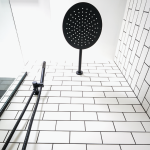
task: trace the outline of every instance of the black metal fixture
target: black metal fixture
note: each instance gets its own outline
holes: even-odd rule
[[[63,22],[63,31],[65,38],[69,44],[75,48],[79,49],[79,61],[78,70],[76,73],[77,75],[81,75],[84,73],[81,71],[82,53],[82,49],[85,49],[90,47],[95,44],[99,37],[101,33],[102,29],[102,20],[99,12],[94,6],[90,4],[85,2],[81,2],[74,5],[69,9],[65,15]]]
[[[23,110],[11,132],[4,145],[2,149],[3,150],[5,150],[7,147],[13,135],[17,128],[17,127],[19,124],[29,104],[33,96],[34,95],[38,95],[37,98],[37,100],[32,114],[29,124],[25,139],[23,145],[22,150],[26,150],[26,148],[30,134],[31,129],[34,118],[38,105],[40,98],[41,93],[42,91],[42,87],[44,87],[43,82],[44,84],[44,76],[45,72],[46,62],[44,61],[42,66],[41,77],[40,83],[38,83],[35,81],[32,82],[33,86],[33,90]],[[37,89],[40,88],[39,90]]]

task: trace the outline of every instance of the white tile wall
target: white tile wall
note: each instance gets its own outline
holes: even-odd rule
[[[119,68],[125,76],[128,82],[132,89],[135,93],[143,107],[148,114],[150,105],[150,99],[148,96],[146,99],[147,90],[149,89],[150,85],[150,79],[149,81],[150,75],[150,46],[150,4],[149,0],[139,0],[133,1],[133,4],[131,8],[131,6],[132,0],[128,0],[127,6],[125,12],[125,13],[127,17],[124,17],[123,23],[118,42],[118,46],[116,50],[115,59],[114,59]],[[123,36],[127,37],[128,33],[130,34],[131,38],[130,40],[129,36],[127,41]],[[124,52],[123,46],[120,45],[120,43],[125,44],[126,47]],[[131,27],[129,30],[126,25],[128,24],[131,23]],[[130,21],[129,23],[129,17],[130,11],[128,11],[131,10]],[[128,42],[130,41],[129,47],[131,48],[128,48]],[[125,64],[123,63],[124,61],[123,57],[125,57]],[[121,69],[124,68],[124,70]]]

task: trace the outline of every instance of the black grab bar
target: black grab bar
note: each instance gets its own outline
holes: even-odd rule
[[[32,114],[29,124],[25,139],[23,145],[22,150],[26,150],[26,148],[30,134],[30,133],[32,126],[32,125],[34,118],[38,105],[40,98],[41,93],[42,91],[42,87],[44,87],[44,76],[45,72],[46,62],[44,61],[42,66],[41,77],[40,83],[38,83],[35,81],[32,82],[33,86],[33,90],[23,110],[17,121],[10,134],[3,147],[2,150],[5,150],[7,147],[13,135],[16,130],[16,129],[22,118],[31,100],[33,96],[34,95],[38,95],[35,107]],[[38,87],[40,87],[39,91],[38,88]]]

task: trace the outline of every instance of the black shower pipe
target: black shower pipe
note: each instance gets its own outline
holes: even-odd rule
[[[2,150],[5,150],[7,147],[12,137],[18,126],[18,125],[20,122],[30,102],[33,96],[37,91],[38,90],[34,89],[33,90],[23,110],[17,121],[10,134],[3,147]],[[32,116],[30,120],[30,121],[26,135],[23,145],[22,150],[26,150],[26,145],[27,147],[28,140],[30,133],[32,125],[36,111],[36,110],[38,106],[39,101],[42,89],[42,86],[41,86],[39,91],[37,101],[35,107],[33,111]],[[45,72],[46,62],[44,61],[42,66],[41,77],[40,83],[44,84],[43,83],[44,81],[44,76]]]
[[[23,76],[13,91],[10,95],[8,99],[6,101],[0,110],[0,118],[7,107],[13,97],[20,86],[24,80],[27,75],[27,72],[25,72]]]

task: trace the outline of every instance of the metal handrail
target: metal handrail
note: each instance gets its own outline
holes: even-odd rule
[[[45,72],[46,62],[44,61],[42,66],[41,77],[40,83],[34,82],[36,81],[32,82],[34,88],[24,108],[16,123],[11,132],[4,145],[2,149],[3,150],[5,150],[7,147],[11,139],[19,124],[29,104],[33,96],[34,95],[38,95],[36,104],[32,114],[28,128],[25,139],[23,145],[22,150],[26,150],[26,148],[30,134],[30,133],[32,126],[32,125],[34,118],[38,105],[40,99],[41,91],[42,93],[42,88],[44,85],[43,86],[44,80],[44,76]],[[38,90],[38,87],[40,87],[40,90]]]
[[[9,97],[4,104],[0,110],[0,118],[7,107],[11,100],[15,94],[16,92],[19,88],[22,83],[27,75],[27,72],[25,72],[25,73],[15,88],[12,93],[11,93]]]

